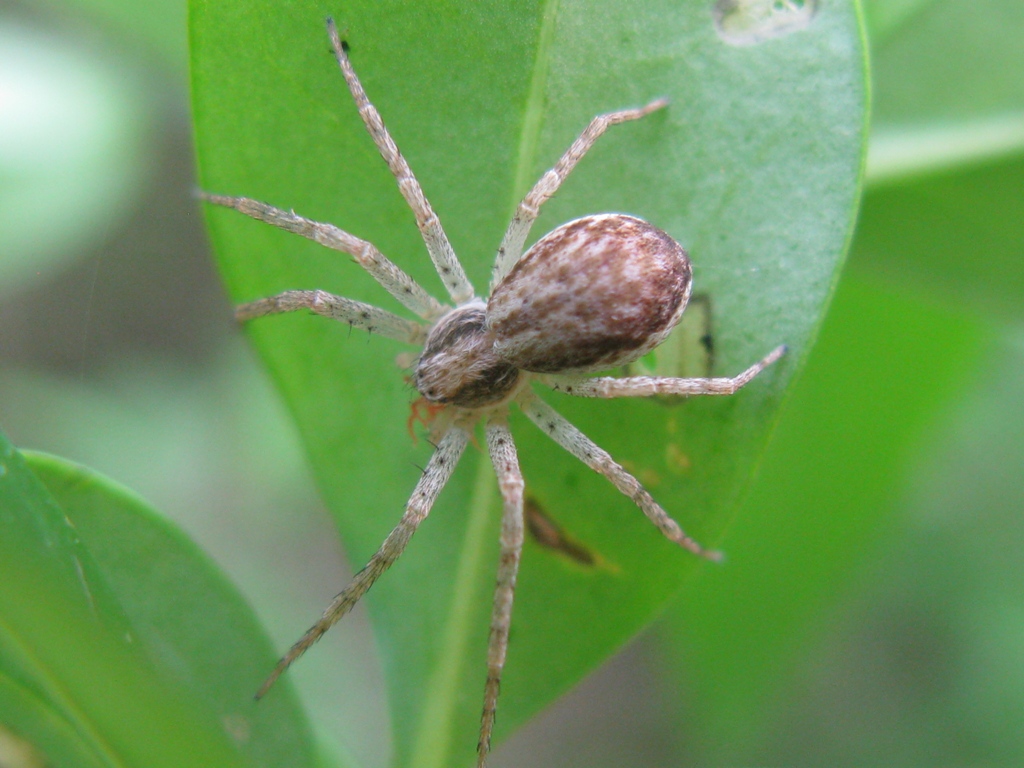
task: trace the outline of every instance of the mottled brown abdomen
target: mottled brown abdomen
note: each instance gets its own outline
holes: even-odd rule
[[[574,220],[555,229],[532,246],[494,290],[487,304],[487,329],[495,336],[495,353],[518,368],[534,372],[593,371],[614,367],[638,358],[661,342],[678,322],[690,294],[691,268],[686,251],[667,234],[639,218],[618,214],[600,214]]]

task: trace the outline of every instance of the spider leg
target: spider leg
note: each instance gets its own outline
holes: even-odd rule
[[[521,408],[532,421],[560,445],[592,469],[607,478],[619,491],[632,500],[668,539],[696,554],[710,560],[720,560],[720,552],[705,549],[696,541],[687,535],[682,529],[653,498],[637,479],[573,425],[533,393],[528,391],[520,399]]]
[[[667,105],[667,99],[658,99],[641,108],[613,112],[596,116],[553,167],[544,174],[521,202],[508,227],[498,251],[490,286],[492,292],[520,258],[525,241],[542,205],[553,196],[576,165],[610,126],[625,122],[639,119]]]
[[[483,768],[489,751],[499,692],[501,675],[507,651],[516,579],[524,538],[523,499],[524,483],[518,462],[516,449],[505,417],[492,417],[487,426],[487,439],[489,452],[503,498],[503,510],[501,540],[501,555],[494,596],[488,648],[488,670],[478,746],[477,767]]]
[[[422,344],[426,337],[426,329],[421,325],[376,307],[319,290],[291,290],[280,294],[240,305],[235,310],[236,319],[243,322],[266,315],[307,309],[317,314],[338,320],[353,327],[410,344]]]
[[[285,670],[351,609],[374,583],[400,556],[419,525],[427,516],[437,497],[448,481],[468,442],[468,433],[462,428],[452,427],[442,438],[408,501],[405,511],[400,521],[362,570],[357,573],[347,587],[334,598],[321,617],[284,655],[256,694],[257,699],[262,697]]]
[[[782,345],[740,374],[731,378],[679,378],[657,377],[598,377],[592,378],[568,375],[552,375],[540,377],[541,381],[557,391],[576,396],[608,398],[623,397],[643,397],[655,395],[732,395],[778,359],[786,352],[786,346]]]
[[[236,210],[250,217],[303,236],[329,248],[351,255],[374,279],[402,304],[422,318],[434,319],[444,313],[444,308],[406,273],[386,257],[371,243],[354,236],[334,225],[317,222],[250,198],[223,196],[200,191],[199,195],[204,201]]]
[[[447,237],[437,216],[425,196],[416,178],[387,130],[379,113],[368,98],[349,60],[333,19],[327,18],[327,27],[336,58],[365,126],[397,182],[401,193],[415,215],[417,225],[436,269],[455,304],[461,304],[473,297],[474,291]]]

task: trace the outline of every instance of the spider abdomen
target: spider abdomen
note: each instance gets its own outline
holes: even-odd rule
[[[635,360],[658,345],[678,322],[689,297],[692,272],[687,252],[665,232],[636,217],[619,214],[600,214],[577,219],[558,227],[533,245],[495,288],[487,304],[487,330],[493,334],[495,353],[517,367],[532,372],[591,371],[606,369]]]

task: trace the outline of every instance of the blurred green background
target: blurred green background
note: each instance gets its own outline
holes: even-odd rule
[[[758,478],[728,538],[729,567],[704,571],[697,586],[629,649],[495,751],[493,765],[1021,765],[1024,755],[1024,347],[1024,5],[1016,0],[875,0],[865,4],[872,61],[873,115],[866,192],[851,256],[817,346],[785,409]],[[330,520],[316,499],[293,428],[233,323],[205,246],[202,219],[192,197],[184,1],[0,2],[0,426],[16,445],[66,456],[118,479],[182,525],[242,588],[280,649],[348,576]],[[362,766],[386,765],[388,715],[370,630],[360,610],[292,673],[320,740]]]

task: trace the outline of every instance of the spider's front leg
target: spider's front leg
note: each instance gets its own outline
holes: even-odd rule
[[[353,578],[349,585],[334,598],[321,617],[289,650],[279,662],[256,694],[257,700],[264,695],[283,672],[337,622],[350,611],[373,584],[399,557],[422,521],[427,517],[436,499],[450,478],[468,442],[469,435],[462,427],[452,426],[442,438],[408,501],[402,518],[367,564]]]
[[[402,304],[422,318],[435,318],[445,312],[440,304],[406,273],[384,255],[371,243],[355,236],[333,225],[315,221],[251,198],[218,195],[200,191],[197,195],[206,202],[233,209],[250,217],[312,240],[331,249],[351,255],[374,279]]]
[[[318,290],[293,290],[237,306],[234,314],[238,321],[245,322],[262,316],[306,309],[323,316],[338,320],[353,327],[410,344],[422,344],[428,332],[422,324],[407,320],[377,307]]]
[[[341,40],[334,20],[328,17],[327,28],[336,59],[367,130],[396,180],[401,193],[414,214],[418,228],[437,271],[454,302],[461,305],[473,297],[474,291],[438,219],[413,172],[388,131],[378,111],[368,98],[348,58],[345,45]]]

